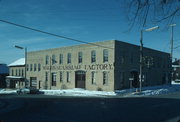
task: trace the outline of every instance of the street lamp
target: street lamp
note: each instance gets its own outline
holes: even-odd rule
[[[174,30],[174,26],[176,26],[176,24],[171,24],[169,25],[171,28],[171,42],[170,40],[171,47],[171,51],[170,53],[171,63],[173,59],[173,44]]]
[[[14,47],[20,49],[24,50],[23,49],[25,50],[25,87],[27,87],[26,76],[27,78],[27,48],[25,47],[23,47],[15,45]]]
[[[140,37],[140,45],[141,43],[140,48],[140,73],[139,78],[140,86],[139,87],[141,93],[142,86],[142,82],[143,76],[142,78],[143,75],[142,74],[143,70],[142,72],[143,68],[143,32],[149,32],[155,30],[159,28],[159,26],[154,26],[156,27],[149,28],[144,30],[144,29],[141,30]]]

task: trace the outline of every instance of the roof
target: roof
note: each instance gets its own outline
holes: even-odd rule
[[[21,58],[12,63],[8,65],[9,67],[14,66],[24,66],[25,64],[25,58]]]

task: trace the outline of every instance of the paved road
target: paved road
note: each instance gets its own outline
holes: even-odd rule
[[[21,122],[33,122],[37,121],[50,122],[162,122],[166,121],[171,122],[171,121],[178,122],[180,119],[180,92],[175,94],[167,95],[162,95],[157,97],[125,98],[92,98],[72,97],[74,98],[68,97],[57,97],[38,95],[30,95],[20,96],[10,95],[0,96],[0,101],[4,104],[0,108],[0,120],[3,120],[3,122],[12,122],[16,121]]]

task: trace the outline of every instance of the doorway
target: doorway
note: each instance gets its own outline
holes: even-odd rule
[[[75,88],[84,88],[85,90],[85,84],[86,76],[86,72],[84,71],[76,71],[75,74]]]

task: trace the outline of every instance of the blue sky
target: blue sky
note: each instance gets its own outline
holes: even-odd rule
[[[123,8],[125,7],[123,4],[122,0],[2,0],[0,3],[0,19],[8,21],[30,27],[52,33],[76,39],[88,42],[94,42],[99,41],[110,40],[115,39],[134,44],[139,45],[140,33],[139,28],[135,26],[130,32],[127,31],[129,27],[125,12]],[[22,28],[0,22],[0,41],[1,39],[0,48],[0,62],[8,64],[24,56],[24,51],[14,48],[13,45],[18,45],[23,47],[27,47],[28,51],[33,51],[51,48],[53,48],[71,45],[80,44],[80,43],[55,37],[48,35],[36,32]],[[163,30],[165,23],[158,23],[161,29],[151,32],[144,32],[144,46],[162,51],[169,52],[170,44],[170,30]],[[175,28],[174,37],[175,42],[174,45],[175,47],[180,45],[180,20],[177,16],[173,22],[177,24]],[[174,49],[174,57],[180,58],[180,48]],[[158,25],[156,24],[148,24],[147,28]]]

